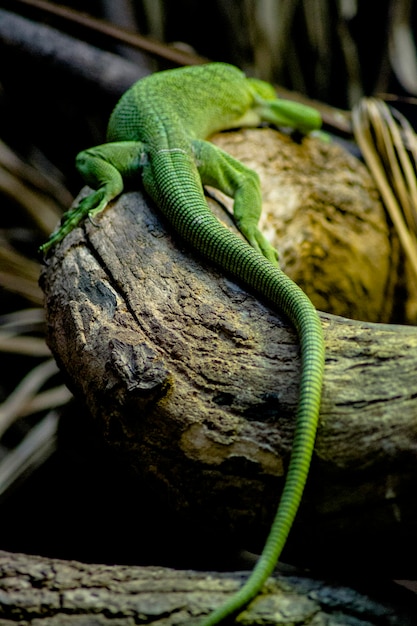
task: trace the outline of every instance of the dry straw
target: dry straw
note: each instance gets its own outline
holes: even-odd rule
[[[353,111],[352,118],[355,137],[367,165],[375,180],[386,208],[395,228],[417,283],[417,182],[416,175],[417,153],[417,137],[411,125],[403,115],[378,98],[363,98]]]

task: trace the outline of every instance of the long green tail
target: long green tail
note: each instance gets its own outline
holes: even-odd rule
[[[201,626],[214,626],[241,610],[257,595],[272,572],[283,549],[298,509],[306,482],[313,452],[319,415],[324,365],[324,342],[321,324],[315,308],[303,291],[281,270],[273,265],[244,241],[224,227],[210,212],[201,194],[201,190],[189,167],[183,168],[180,163],[174,168],[158,168],[164,175],[164,184],[151,184],[146,186],[181,237],[187,241],[196,251],[270,302],[276,309],[285,313],[296,327],[301,345],[302,368],[299,400],[292,451],[284,487],[276,514],[264,548],[256,566],[244,586],[226,602],[201,622]],[[179,194],[174,193],[168,198],[157,192],[161,189],[181,189]],[[174,184],[167,182],[171,174],[176,179]]]
[[[252,289],[262,286],[260,292],[287,314],[297,328],[301,345],[302,370],[300,386],[300,397],[297,411],[295,431],[290,461],[284,487],[274,520],[262,553],[254,569],[246,582],[238,592],[201,622],[201,626],[215,626],[228,617],[243,609],[258,593],[274,569],[286,542],[289,533],[298,510],[308,475],[315,442],[319,413],[324,364],[324,344],[321,324],[314,306],[300,288],[280,270],[270,265],[261,257],[253,260],[253,274],[259,276],[259,280],[251,284]]]

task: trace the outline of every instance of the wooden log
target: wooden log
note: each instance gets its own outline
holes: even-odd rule
[[[305,137],[300,141],[272,129],[262,128],[217,134],[212,141],[258,173],[261,179],[262,201],[261,229],[279,251],[281,268],[304,290],[319,310],[363,321],[393,322],[393,307],[401,309],[399,297],[392,298],[398,282],[399,253],[397,239],[388,222],[375,184],[363,164],[336,144],[319,140],[313,137]],[[398,309],[395,313],[397,322],[401,313]]]
[[[44,268],[41,282],[46,296],[49,344],[76,395],[82,398],[110,444],[122,452],[127,462],[168,507],[201,527],[202,540],[207,529],[215,530],[223,539],[255,551],[260,550],[278,502],[292,441],[294,413],[298,397],[299,361],[297,336],[287,320],[185,248],[170,232],[157,210],[138,191],[124,194],[113,206],[69,235]],[[417,505],[414,494],[417,430],[417,328],[348,320],[322,313],[327,355],[320,424],[312,470],[304,500],[285,552],[284,560],[330,571],[371,570],[397,577],[415,576]],[[226,214],[216,207],[223,222],[232,226]]]
[[[222,574],[154,567],[96,565],[0,551],[0,626],[16,624],[51,626],[127,626],[140,623],[164,626],[177,625],[197,626],[199,620],[240,586],[246,573]],[[263,594],[251,603],[244,615],[244,625],[264,623],[286,626],[328,623],[333,618],[337,624],[360,626],[369,626],[383,623],[387,626],[413,626],[415,622],[416,602],[411,595],[387,588],[382,589],[372,597],[357,589],[326,583],[321,580],[298,575],[280,574],[270,579]]]

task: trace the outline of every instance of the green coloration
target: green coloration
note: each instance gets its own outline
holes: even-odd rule
[[[264,549],[251,575],[241,589],[202,622],[202,626],[213,626],[242,610],[258,593],[273,570],[284,546],[299,506],[309,470],[318,422],[324,363],[324,345],[321,324],[314,306],[300,288],[279,269],[277,253],[260,232],[257,225],[261,210],[260,184],[257,174],[204,139],[217,131],[244,126],[255,126],[265,121],[278,126],[290,126],[304,132],[320,128],[320,114],[308,107],[277,99],[272,86],[259,80],[247,79],[239,69],[223,63],[208,64],[157,73],[138,82],[125,93],[113,111],[108,126],[108,143],[82,152],[77,156],[77,166],[87,182],[95,191],[65,215],[61,226],[42,248],[45,253],[64,238],[86,215],[94,216],[123,190],[123,180],[141,173],[144,188],[166,216],[177,233],[199,253],[268,301],[288,316],[297,329],[301,345],[302,370],[293,447],[281,500]],[[233,198],[236,223],[250,245],[225,228],[209,211],[203,194],[203,185],[214,186]]]

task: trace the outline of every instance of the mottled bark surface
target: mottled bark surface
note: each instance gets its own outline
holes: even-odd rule
[[[137,192],[124,194],[113,207],[69,235],[44,270],[42,283],[46,296],[49,343],[74,392],[84,400],[108,440],[172,508],[204,527],[208,526],[249,548],[260,550],[281,491],[292,438],[294,413],[298,396],[299,361],[297,337],[289,322],[216,270],[208,267],[170,235],[158,212]],[[360,563],[362,570],[376,570],[401,577],[414,576],[416,557],[417,504],[414,495],[417,431],[417,329],[351,321],[322,314],[327,351],[320,429],[308,488],[284,558],[311,566],[345,570]]]
[[[260,174],[263,196],[262,229],[279,251],[281,267],[309,296],[319,310],[355,319],[378,322],[392,322],[394,301],[392,296],[396,286],[399,258],[397,242],[387,223],[383,208],[373,181],[364,165],[337,145],[311,137],[305,137],[296,141],[291,137],[267,128],[220,134],[214,138],[214,142]]]
[[[17,623],[23,626],[132,626],[136,624],[151,624],[155,626],[197,626],[199,620],[240,586],[246,575],[239,572],[232,574],[203,573],[156,567],[133,567],[97,565],[0,552],[0,626],[10,626]],[[285,626],[302,625],[327,626],[331,623],[346,626],[369,626],[383,623],[387,626],[413,626],[416,607],[414,599],[387,589],[380,590],[377,599],[346,586],[331,584],[301,576],[279,575],[269,581],[263,594],[254,601],[241,617],[239,623],[248,625],[257,623]]]

